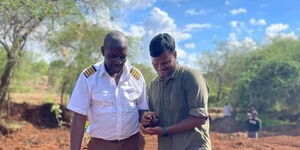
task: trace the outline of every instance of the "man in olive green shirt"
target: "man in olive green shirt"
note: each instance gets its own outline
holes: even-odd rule
[[[175,40],[168,34],[164,33],[156,36],[151,40],[149,48],[153,66],[159,76],[151,83],[148,94],[150,108],[152,112],[147,112],[142,116],[141,125],[142,123],[141,129],[143,133],[151,135],[158,135],[158,150],[210,150],[211,146],[209,133],[208,110],[207,106],[209,89],[205,78],[198,72],[187,67],[181,66],[176,63],[177,55],[175,49]],[[159,125],[155,127],[145,127],[152,123],[151,120],[156,114],[159,118]]]

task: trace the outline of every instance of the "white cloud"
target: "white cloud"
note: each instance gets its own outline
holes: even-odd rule
[[[298,39],[298,36],[293,32],[288,32],[287,30],[289,26],[288,24],[276,23],[278,24],[272,24],[266,28],[265,34],[266,38],[267,41],[272,39],[275,38],[294,39]]]
[[[233,31],[240,35],[247,34],[251,36],[251,35],[253,32],[253,30],[248,28],[244,22],[242,22],[234,20],[235,21],[231,21],[230,24],[231,28],[232,26]]]
[[[193,49],[197,48],[196,47],[195,43],[188,43],[184,45],[185,47],[186,48]]]
[[[120,7],[119,8],[123,10],[122,12],[128,11],[128,9],[134,10],[143,9],[153,6],[151,5],[157,1],[155,0],[141,0],[143,1],[139,0],[120,0],[122,1],[118,1],[120,2],[116,4]]]
[[[184,66],[188,66],[188,67],[196,69],[200,71],[203,71],[200,64],[201,57],[201,53],[192,53],[190,54],[189,54],[185,57],[187,58],[183,60],[179,60],[180,63],[186,65]]]
[[[282,33],[278,35],[279,38],[288,39],[297,40],[298,38],[298,37],[294,32],[290,32],[288,33]]]
[[[258,48],[258,46],[256,42],[251,38],[249,37],[245,37],[243,41],[242,42],[243,46],[247,49],[250,50],[254,50]]]
[[[145,35],[145,31],[144,27],[135,25],[131,25],[129,29],[130,31],[128,35],[135,37],[143,37]]]
[[[234,51],[246,51],[244,50],[251,51],[257,49],[258,45],[257,44],[253,39],[249,37],[245,37],[244,39],[240,41],[237,39],[237,35],[234,33],[230,33],[229,36],[228,40],[227,45],[229,49],[229,50]]]
[[[257,20],[253,18],[252,17],[249,21],[250,24],[254,25],[258,25],[263,26],[267,24],[265,20],[263,19],[259,19]]]
[[[238,23],[240,22],[236,21],[231,21],[230,24],[230,26],[234,28],[238,27]]]
[[[230,1],[228,0],[226,0],[225,3],[225,5],[230,5]]]
[[[228,37],[229,41],[236,41],[237,39],[236,34],[234,33],[229,33],[229,39]]]
[[[176,44],[176,49],[178,58],[177,59],[180,64],[188,66],[196,69],[200,69],[200,66],[196,64],[198,64],[200,53],[187,53],[187,51],[180,46],[180,42],[191,38],[191,34],[183,30],[180,30],[177,26],[173,18],[172,18],[164,11],[156,7],[155,6],[150,13],[149,17],[145,18],[145,21],[142,26],[132,25],[130,29],[133,32],[137,33],[137,32],[141,33],[142,37],[141,46],[143,50],[141,54],[140,52],[137,62],[138,61],[145,63],[151,63],[151,59],[148,53],[150,40],[156,35],[159,33],[168,33],[172,36],[174,37]],[[184,45],[186,49],[188,47],[191,48],[196,48],[195,44],[194,43],[191,43]],[[193,25],[188,28],[192,30],[201,28],[202,26],[201,27],[197,25]]]
[[[177,43],[178,42],[191,38],[191,34],[184,32],[180,31],[175,23],[174,19],[173,19],[164,11],[156,7],[152,9],[152,10],[150,13],[150,17],[146,19],[145,23],[144,24],[145,30],[147,35],[145,36],[151,37],[151,38],[157,34],[163,32],[168,33],[174,37]]]
[[[184,31],[188,32],[198,30],[209,29],[213,26],[212,25],[208,23],[202,24],[198,24],[192,23],[194,24],[187,24],[183,30]]]
[[[153,32],[151,33],[155,34],[164,30],[167,32],[176,30],[177,27],[175,23],[174,19],[171,18],[167,13],[156,7],[155,8],[154,7],[150,13],[150,17],[146,19],[145,26],[146,30],[150,33]]]
[[[96,8],[94,12],[89,14],[86,16],[87,22],[89,22],[93,24],[98,24],[109,29],[113,29],[122,31],[122,26],[120,22],[115,22],[112,18],[111,12],[109,8],[105,5],[100,3],[97,10]]]
[[[160,33],[168,33],[175,38],[177,55],[178,56],[177,60],[180,64],[185,65],[197,69],[201,69],[199,64],[199,60],[201,55],[199,52],[195,53],[188,53],[185,49],[195,49],[196,45],[193,43],[189,43],[182,45],[181,44],[182,41],[189,39],[193,36],[187,31],[191,31],[211,28],[211,24],[191,24],[186,26],[182,29],[178,28],[174,19],[169,16],[168,13],[160,9],[161,8],[154,7],[150,12],[149,16],[145,18],[145,21],[139,25],[130,25],[128,31],[128,35],[131,35],[142,38],[141,39],[140,45],[142,49],[142,52],[138,53],[136,58],[138,62],[151,64],[151,59],[149,55],[149,44],[151,39],[156,35]]]
[[[182,49],[178,46],[176,46],[177,48],[176,49],[177,53],[177,57],[180,59],[184,59],[187,55],[187,53]]]
[[[152,38],[156,35],[160,33],[167,33],[174,37],[176,44],[177,42],[176,49],[178,54],[178,58],[183,59],[187,58],[187,53],[182,49],[178,45],[180,42],[191,38],[191,34],[183,31],[178,28],[173,18],[170,17],[167,12],[164,11],[159,8],[155,7],[150,11],[149,17],[145,18],[145,22],[142,23],[142,25],[132,25],[130,28],[130,32],[137,36],[140,35],[141,39],[140,43],[143,50],[143,51],[140,55],[138,62],[139,61],[143,62],[148,61],[145,63],[150,63],[150,58],[148,50],[149,50],[149,44]]]
[[[268,33],[272,33],[279,32],[286,30],[288,27],[288,25],[286,24],[279,23],[277,24],[272,24],[266,28],[266,32]]]
[[[229,12],[233,15],[237,15],[242,13],[246,13],[248,11],[244,8],[237,8],[239,9],[234,9]]]
[[[210,12],[211,11],[205,10],[200,10],[192,9],[188,9],[188,11],[187,9],[185,13],[192,16],[200,15],[204,15]]]

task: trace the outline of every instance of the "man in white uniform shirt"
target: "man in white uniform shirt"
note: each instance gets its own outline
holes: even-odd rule
[[[71,128],[71,150],[80,150],[82,140],[84,132],[84,126],[87,119],[89,120],[89,125],[86,132],[92,137],[88,145],[88,150],[140,150],[144,148],[145,141],[139,131],[139,123],[140,117],[144,110],[148,110],[148,103],[146,99],[146,87],[144,79],[140,71],[126,63],[127,53],[127,40],[124,34],[118,31],[112,31],[106,35],[101,50],[105,60],[96,64],[84,70],[80,75],[75,86],[67,108],[74,112]]]

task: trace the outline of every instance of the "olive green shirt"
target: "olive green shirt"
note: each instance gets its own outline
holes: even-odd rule
[[[201,116],[208,117],[208,113],[207,109],[209,88],[205,79],[200,73],[187,67],[177,65],[175,70],[171,78],[167,80],[158,77],[151,83],[148,94],[149,99],[149,103],[150,109],[158,114],[160,120],[159,125],[162,127],[167,127],[175,124],[180,122],[185,119],[189,116],[194,116],[198,117]],[[158,136],[158,150],[210,150],[211,146],[209,132],[209,123],[208,118],[206,122],[203,126],[196,127],[192,130],[187,131],[163,137],[164,136]]]

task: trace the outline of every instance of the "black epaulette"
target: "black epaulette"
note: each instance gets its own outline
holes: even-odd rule
[[[141,74],[139,70],[134,67],[132,67],[130,71],[131,75],[137,80],[139,80],[139,79],[141,76]]]
[[[84,74],[86,77],[87,78],[91,75],[96,72],[96,68],[93,66],[92,66],[88,68],[84,71]]]

